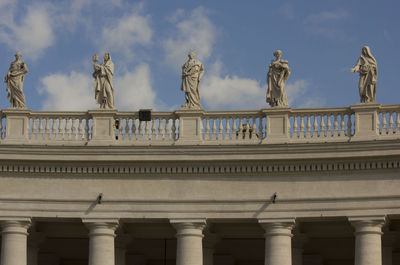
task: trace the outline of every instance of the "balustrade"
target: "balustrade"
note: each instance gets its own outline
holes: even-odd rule
[[[91,131],[92,122],[89,116],[86,112],[32,112],[29,116],[28,129],[28,133],[30,141],[86,141],[91,139]]]
[[[257,111],[226,111],[222,112],[216,111],[208,111],[203,116],[201,132],[203,136],[203,141],[259,141],[265,137],[265,117],[263,117],[261,112]]]
[[[97,110],[85,112],[52,112],[8,109],[1,111],[0,138],[2,143],[52,143],[95,144],[99,145],[106,144],[136,144],[140,145],[175,144],[234,144],[246,143],[257,144],[308,142],[351,141],[358,141],[400,138],[400,105],[380,105],[359,104],[344,108],[294,109],[287,108],[283,109],[274,108],[251,111],[209,111],[187,112],[183,111],[171,112],[152,112],[150,120],[140,120],[138,112],[119,111],[114,110],[108,111]]]
[[[116,139],[120,142],[129,142],[168,141],[173,141],[177,139],[178,122],[175,116],[172,112],[152,112],[151,120],[147,121],[143,121],[139,120],[139,116],[138,112],[120,112],[115,116],[116,126]]]
[[[328,139],[350,138],[354,133],[354,114],[347,108],[327,108],[325,109],[292,109],[290,117],[290,137],[293,141],[307,139],[313,139],[311,140],[322,139],[325,141]]]

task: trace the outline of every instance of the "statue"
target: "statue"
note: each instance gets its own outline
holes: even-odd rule
[[[200,103],[199,86],[200,80],[204,74],[204,70],[203,66],[201,62],[195,59],[195,55],[196,55],[195,51],[190,51],[188,55],[189,59],[182,67],[182,83],[181,88],[185,93],[186,103],[182,105],[182,109],[194,109],[198,110],[202,109]]]
[[[24,77],[28,70],[26,65],[21,59],[21,53],[16,51],[15,57],[16,59],[10,65],[9,70],[7,74],[4,78],[4,82],[7,83],[8,100],[9,100],[11,104],[11,108],[15,108],[22,109],[26,108],[25,97],[23,93],[23,87]]]
[[[377,66],[376,59],[372,55],[368,46],[364,46],[361,51],[361,55],[354,67],[349,70],[352,72],[359,72],[360,76],[359,82],[359,86],[360,102],[363,103],[371,103],[375,102],[376,94],[377,70]]]
[[[276,50],[273,55],[274,55],[276,59],[271,61],[267,75],[267,81],[268,87],[267,91],[266,100],[270,105],[272,107],[278,106],[280,107],[284,107],[288,106],[288,102],[284,87],[288,78],[290,74],[290,69],[288,65],[288,61],[279,59],[282,55],[282,51]]]
[[[112,61],[109,53],[105,53],[102,64],[97,64],[99,58],[97,54],[93,55],[94,69],[93,76],[95,80],[94,85],[96,104],[100,104],[100,108],[105,109],[114,109],[114,88],[113,81],[114,69],[114,65]]]

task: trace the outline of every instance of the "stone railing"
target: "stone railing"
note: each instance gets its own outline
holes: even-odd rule
[[[307,109],[271,108],[252,111],[189,111],[179,110],[171,112],[155,111],[147,118],[140,117],[139,112],[134,112],[111,110],[91,110],[84,112],[55,112],[5,109],[0,112],[1,118],[0,128],[1,136],[0,144],[8,144],[91,145],[164,145],[263,144],[301,143],[310,142],[333,142],[364,141],[386,139],[400,139],[400,105],[359,104],[343,108],[323,108]]]

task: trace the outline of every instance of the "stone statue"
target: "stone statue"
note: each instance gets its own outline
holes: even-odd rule
[[[363,103],[371,103],[375,102],[376,96],[377,69],[377,65],[376,60],[373,56],[368,46],[364,46],[361,51],[361,55],[354,67],[349,70],[352,72],[359,72],[360,76],[359,82],[359,86],[360,102]]]
[[[7,74],[4,78],[4,82],[7,83],[8,100],[9,100],[11,104],[11,108],[17,108],[22,109],[26,108],[25,97],[23,93],[23,87],[24,77],[28,70],[26,65],[21,59],[21,53],[16,51],[15,57],[16,59],[10,65],[9,70]]]
[[[186,103],[182,105],[182,109],[202,109],[200,102],[199,88],[200,80],[204,74],[204,70],[203,66],[201,62],[195,59],[195,55],[196,55],[195,51],[190,51],[188,55],[189,59],[182,67],[182,83],[181,88],[185,93]]]
[[[105,109],[114,109],[114,88],[113,81],[114,69],[114,65],[112,61],[109,53],[105,53],[102,64],[97,64],[99,58],[97,54],[93,55],[94,69],[93,76],[95,80],[94,85],[96,104],[100,104],[100,108]]]
[[[275,106],[284,107],[288,106],[288,102],[286,94],[284,88],[290,74],[290,69],[288,65],[288,61],[279,59],[282,55],[282,51],[276,50],[273,55],[274,55],[276,59],[271,61],[267,75],[267,81],[268,87],[267,91],[266,100],[270,105],[272,107],[277,107]]]

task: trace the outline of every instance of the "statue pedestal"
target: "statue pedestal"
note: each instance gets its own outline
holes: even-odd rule
[[[116,139],[115,130],[115,115],[118,111],[115,109],[100,109],[98,110],[89,110],[88,112],[92,119],[93,124],[92,127],[92,137],[88,144],[95,145],[104,145],[111,144],[115,143]]]
[[[21,144],[29,141],[29,116],[31,111],[27,109],[5,109],[1,111],[6,118],[6,124],[5,137],[3,143],[17,144]]]
[[[178,110],[174,112],[179,119],[179,137],[176,143],[177,145],[190,144],[199,144],[203,142],[202,133],[202,117],[205,111],[201,110]]]
[[[289,119],[289,115],[292,108],[286,107],[275,107],[268,109],[263,109],[262,112],[266,118],[266,135],[265,139],[263,139],[262,143],[278,143],[276,144],[284,143],[288,143],[290,140],[290,134],[289,127],[290,129]]]
[[[356,105],[351,105],[350,108],[354,113],[354,134],[351,138],[351,141],[361,141],[368,140],[377,139],[379,135],[378,122],[378,111],[381,105],[376,103],[361,103]]]

